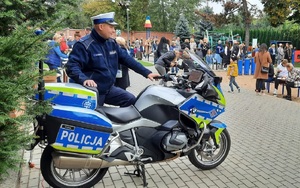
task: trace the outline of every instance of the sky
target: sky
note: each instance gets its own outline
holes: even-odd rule
[[[208,2],[210,3],[208,4],[210,7],[214,7],[213,8],[214,13],[219,13],[223,11],[223,8],[221,4],[219,3]],[[257,5],[257,8],[261,10],[263,9],[263,6],[260,0],[247,0],[249,3]],[[203,4],[206,5],[206,3]]]

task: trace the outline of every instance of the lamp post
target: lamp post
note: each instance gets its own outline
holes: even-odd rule
[[[129,43],[130,39],[129,26],[129,11],[128,4],[126,9],[127,21],[127,44],[129,48],[130,46],[130,41]]]

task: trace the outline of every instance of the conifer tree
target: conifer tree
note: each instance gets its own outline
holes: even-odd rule
[[[190,30],[188,21],[183,14],[181,14],[179,19],[176,25],[175,30],[174,32],[176,36],[181,38],[181,40],[183,40],[189,38],[190,38],[191,33]]]
[[[64,23],[70,16],[62,12],[66,6],[77,4],[75,0],[49,1],[51,0],[41,1],[7,0],[0,2],[1,11],[0,16],[0,93],[0,181],[6,177],[8,170],[13,169],[18,169],[19,165],[22,160],[21,152],[19,152],[23,147],[31,138],[28,133],[28,128],[37,114],[47,113],[50,109],[48,103],[37,103],[33,99],[34,94],[37,92],[35,88],[38,82],[38,69],[36,65],[39,60],[44,60],[48,50],[47,44],[45,41],[49,33],[57,31],[60,23]],[[48,27],[44,35],[35,35],[35,29],[44,25]],[[13,119],[9,114],[14,110],[23,110],[24,114]],[[25,110],[20,107],[25,106]]]

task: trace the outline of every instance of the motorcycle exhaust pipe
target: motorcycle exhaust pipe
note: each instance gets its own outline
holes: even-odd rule
[[[69,154],[54,152],[52,154],[54,165],[56,168],[63,169],[90,169],[107,168],[111,166],[124,165],[131,165],[133,164],[127,161],[116,159],[111,162],[106,161],[99,158],[96,158],[89,155],[77,154]]]

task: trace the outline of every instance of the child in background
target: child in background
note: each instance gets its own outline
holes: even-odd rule
[[[134,58],[135,56],[134,50],[134,46],[135,45],[131,44],[130,49],[130,56]]]
[[[233,86],[234,85],[235,85],[238,91],[239,92],[240,92],[240,88],[236,82],[235,78],[238,76],[238,70],[237,61],[237,57],[236,56],[232,57],[231,56],[229,67],[228,65],[228,69],[227,76],[229,77],[230,81],[229,85],[231,90],[227,92],[232,93],[234,93]]]

